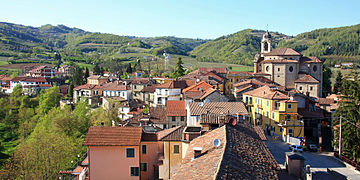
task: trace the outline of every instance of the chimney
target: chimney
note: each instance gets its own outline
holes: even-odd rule
[[[201,155],[202,148],[200,147],[195,147],[193,148],[194,152],[194,157],[193,158],[195,159]]]

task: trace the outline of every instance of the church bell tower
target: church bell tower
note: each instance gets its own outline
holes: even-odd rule
[[[271,52],[272,48],[271,34],[268,31],[268,29],[263,36],[262,38],[261,45],[261,57],[263,57],[263,53],[267,53]]]

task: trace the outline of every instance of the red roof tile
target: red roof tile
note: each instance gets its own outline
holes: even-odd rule
[[[119,85],[119,82],[109,82],[97,87],[97,89],[100,89],[106,91],[125,91],[130,89],[130,87],[122,84],[121,82]]]
[[[183,92],[184,93],[190,91],[205,91],[210,88],[212,88],[212,85],[209,84],[203,81],[200,81],[200,82],[184,89]]]
[[[211,102],[207,103],[197,102],[192,102],[188,104],[189,106],[190,114],[194,116],[194,115],[199,116],[202,114],[210,113],[221,114],[225,114],[229,113],[232,115],[238,114],[241,115],[248,115],[248,112],[245,106],[242,102]],[[202,103],[202,107],[201,105]]]
[[[163,130],[156,133],[157,135],[157,139],[160,140],[166,140],[164,139],[171,140],[169,139],[172,133],[173,134],[175,132],[177,132],[177,135],[176,135],[179,139],[178,135],[179,131],[178,132],[179,128],[181,130],[181,134],[182,136],[182,130],[185,128],[181,126],[178,126],[168,129]],[[176,136],[172,136],[171,139],[174,139],[175,137]],[[180,138],[179,140],[181,140],[181,136]]]
[[[171,89],[178,88],[183,89],[187,87],[186,82],[182,80],[178,81],[170,81],[159,85],[155,88]]]
[[[202,67],[198,69],[198,72],[202,73],[213,72],[219,73],[221,74],[225,74],[227,73],[227,69],[225,68],[208,68]]]
[[[295,83],[320,83],[319,81],[310,75],[307,75],[303,76],[303,77],[296,80],[295,79]]]
[[[255,89],[251,91],[245,92],[244,95],[247,95],[261,98],[275,100],[285,100],[290,99],[290,97],[282,93],[275,88],[276,89],[271,88],[268,86],[262,86],[262,87]]]
[[[135,145],[139,145],[141,140],[142,128],[140,127],[107,127],[91,126],[89,129],[85,139],[83,145],[88,146],[118,146],[129,145],[127,146]]]
[[[301,54],[290,48],[278,48],[276,49],[275,49],[268,53],[262,53],[266,56],[282,56],[286,55],[291,56],[300,56]]]
[[[172,101],[168,100],[166,103],[166,108],[167,108],[166,110],[167,116],[186,116],[186,112],[185,101]]]

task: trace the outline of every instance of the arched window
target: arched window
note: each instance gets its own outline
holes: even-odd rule
[[[290,66],[289,68],[289,72],[293,72],[294,68],[293,70],[293,66]]]
[[[266,71],[269,72],[269,66],[266,66]]]
[[[317,66],[315,66],[317,65],[313,66],[313,71],[316,72],[317,70]]]

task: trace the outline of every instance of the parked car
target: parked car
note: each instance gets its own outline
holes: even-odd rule
[[[302,154],[303,150],[302,146],[298,145],[290,145],[289,148],[291,151],[297,152],[301,152]]]
[[[308,150],[312,152],[317,152],[318,151],[318,147],[314,144],[309,144],[307,147]]]

